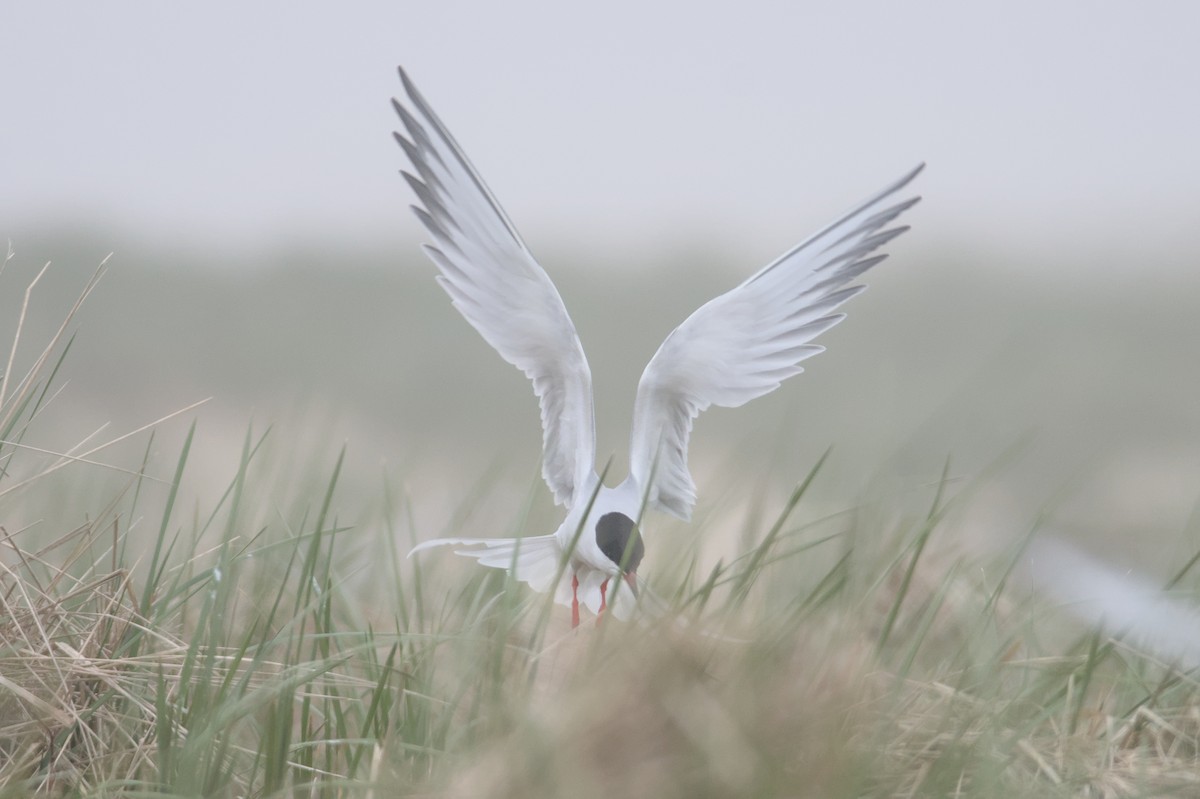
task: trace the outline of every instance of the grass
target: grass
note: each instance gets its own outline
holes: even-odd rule
[[[328,460],[319,489],[280,493],[266,481],[279,431],[247,432],[238,465],[213,508],[180,507],[197,429],[193,426],[170,461],[155,457],[157,426],[53,453],[36,436],[54,428],[55,396],[69,347],[72,310],[55,335],[27,359],[19,321],[0,393],[0,796],[551,796],[1058,797],[1193,796],[1200,792],[1200,689],[1193,674],[1059,618],[1052,609],[1008,588],[1013,555],[984,561],[954,554],[953,510],[972,494],[945,477],[929,491],[926,513],[910,515],[882,508],[815,519],[806,513],[805,492],[822,477],[823,457],[784,502],[748,522],[743,554],[711,566],[697,545],[672,558],[649,537],[651,583],[669,611],[644,623],[568,626],[566,612],[495,572],[434,554],[406,560],[409,544],[439,532],[416,529],[411,499],[387,478],[374,511],[348,524],[338,494],[346,454]],[[103,502],[75,506],[84,480],[102,469],[117,481]],[[143,442],[129,463],[100,463],[109,446]],[[74,523],[54,531],[34,522],[67,505]],[[460,514],[483,500],[481,487],[464,498]],[[1185,569],[1173,582],[1177,590],[1192,579]]]

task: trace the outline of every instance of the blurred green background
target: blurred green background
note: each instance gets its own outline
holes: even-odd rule
[[[1163,569],[1194,543],[1200,482],[1200,371],[1200,271],[1159,267],[1167,256],[1121,255],[1128,267],[1095,263],[1103,254],[1085,253],[1035,269],[967,247],[939,246],[916,210],[915,229],[892,245],[892,257],[869,275],[870,290],[848,306],[849,319],[822,337],[829,350],[776,393],[737,410],[712,409],[699,419],[691,447],[703,518],[719,510],[741,519],[761,504],[768,513],[828,446],[833,454],[815,489],[811,515],[845,510],[871,498],[897,512],[926,503],[948,457],[956,491],[978,481],[958,543],[968,547],[1010,542],[1046,513],[1052,528],[1131,562]],[[63,373],[71,380],[39,431],[41,445],[69,446],[105,422],[120,433],[208,396],[212,400],[186,417],[200,420],[191,488],[211,501],[232,474],[248,427],[273,425],[280,481],[288,481],[287,463],[314,480],[344,442],[348,449],[346,491],[365,502],[392,476],[411,492],[419,537],[446,532],[504,535],[532,489],[535,533],[554,528],[558,515],[539,482],[540,432],[536,402],[524,377],[499,359],[449,305],[414,242],[366,248],[345,242],[311,243],[217,257],[200,246],[184,251],[131,239],[118,244],[108,272],[78,318],[78,335]],[[681,244],[613,268],[600,253],[540,252],[575,319],[596,380],[600,462],[612,455],[616,480],[625,474],[629,417],[638,375],[665,335],[697,306],[759,267],[730,251]],[[22,237],[0,283],[0,319],[10,333],[24,286],[47,259],[55,261],[35,293],[25,336],[29,344],[46,338],[112,240],[86,233],[55,231]],[[186,425],[172,421],[158,442],[165,478]],[[455,522],[464,501],[482,490],[492,511]],[[651,526],[677,527],[663,516]]]

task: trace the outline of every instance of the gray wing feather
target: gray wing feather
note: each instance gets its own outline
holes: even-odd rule
[[[918,196],[885,207],[885,200],[913,181],[922,165],[786,253],[735,288],[703,305],[668,336],[642,374],[635,403],[631,448],[631,473],[654,507],[686,520],[690,517],[697,491],[687,466],[689,439],[695,417],[709,406],[736,407],[776,389],[787,378],[803,371],[799,363],[825,349],[809,342],[845,317],[834,310],[867,287],[849,284],[887,256],[873,253],[909,228],[887,226],[919,200]]]
[[[594,417],[590,369],[573,324],[552,281],[530,253],[519,234],[449,132],[401,68],[400,75],[408,102],[392,99],[406,134],[394,133],[416,173],[402,172],[420,203],[412,208],[434,241],[423,248],[441,272],[438,279],[457,310],[505,360],[519,368],[531,380],[540,405],[543,434],[543,475],[558,504],[568,505],[594,469],[595,449]]]

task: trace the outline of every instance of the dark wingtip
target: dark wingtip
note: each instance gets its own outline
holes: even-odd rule
[[[899,190],[910,183],[926,168],[926,162],[920,162],[918,165],[905,174],[888,189],[884,192],[885,196]]]
[[[411,99],[419,104],[421,101],[421,95],[417,90],[414,83],[410,78],[402,66],[397,66],[398,73],[405,91]]]

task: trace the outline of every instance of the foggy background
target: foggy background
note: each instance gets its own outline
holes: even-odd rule
[[[311,454],[317,473],[345,441],[350,482],[366,489],[396,475],[411,492],[421,538],[448,530],[461,495],[490,480],[502,518],[463,521],[462,534],[502,535],[533,484],[541,453],[537,408],[526,380],[494,354],[448,305],[420,252],[388,98],[401,90],[394,69],[401,62],[456,136],[560,288],[589,355],[597,390],[600,453],[621,476],[636,377],[665,335],[694,309],[921,161],[930,164],[914,186],[925,197],[845,323],[821,338],[829,350],[777,393],[736,411],[710,411],[697,422],[692,461],[704,510],[765,504],[800,479],[828,446],[835,448],[815,502],[832,511],[883,495],[920,506],[949,456],[959,486],[979,476],[983,534],[1020,535],[1040,513],[1085,542],[1160,565],[1194,548],[1200,492],[1200,232],[1200,57],[1194,45],[1200,7],[1182,4],[1012,3],[990,10],[963,4],[469,3],[364,3],[336,7],[318,3],[19,5],[0,15],[0,231],[16,252],[0,279],[0,342],[6,351],[24,287],[46,260],[55,262],[37,293],[28,340],[48,335],[87,275],[111,251],[110,271],[86,307],[65,373],[71,381],[42,437],[64,447],[108,421],[119,433],[210,395],[198,412],[198,474],[227,479],[248,426],[276,425],[275,446]],[[168,477],[184,426],[162,436],[160,473]],[[532,521],[551,530],[558,518],[541,488]],[[276,469],[306,471],[304,456]]]

